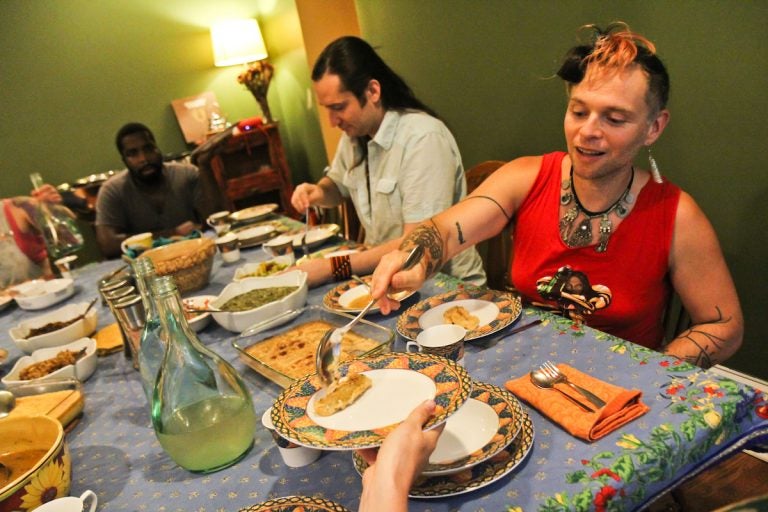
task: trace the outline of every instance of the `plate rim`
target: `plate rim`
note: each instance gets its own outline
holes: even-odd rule
[[[490,459],[465,470],[469,471],[480,468],[492,471],[490,475],[481,474],[459,483],[453,482],[453,488],[438,488],[441,484],[445,486],[440,480],[454,478],[456,474],[428,477],[410,488],[408,496],[412,498],[432,499],[456,496],[480,489],[494,483],[510,473],[523,463],[531,452],[535,438],[535,430],[532,419],[527,412],[523,410],[524,414],[521,434],[504,449],[509,452],[512,447],[511,457],[503,461],[495,461]],[[357,472],[361,475],[368,466],[357,453],[353,453],[353,464]]]
[[[266,507],[272,507],[276,505],[314,505],[316,508],[307,509],[307,512],[325,511],[332,512],[350,512],[349,509],[338,503],[319,496],[311,496],[292,495],[290,496],[278,497],[240,509],[238,512],[270,512]],[[319,506],[324,508],[317,508]]]
[[[474,380],[473,389],[470,395],[470,399],[476,399],[474,396],[486,393],[504,402],[509,406],[508,410],[512,413],[512,420],[506,427],[500,424],[495,435],[480,449],[466,456],[446,464],[428,464],[422,474],[428,476],[437,476],[448,475],[481,463],[497,454],[514,441],[521,431],[523,423],[523,411],[522,404],[511,392],[495,385]],[[498,416],[498,412],[489,402],[482,402],[491,407]],[[502,439],[494,443],[493,438],[501,435]],[[477,454],[476,460],[472,460],[473,454]],[[507,432],[500,432],[507,429]],[[490,446],[490,450],[486,451]]]
[[[300,445],[334,451],[355,450],[380,446],[384,439],[399,423],[384,426],[374,430],[358,431],[337,431],[323,427],[311,420],[306,409],[312,396],[322,388],[317,374],[315,373],[298,380],[282,391],[274,401],[271,418],[277,432],[282,436]],[[474,383],[465,368],[450,360],[429,354],[417,353],[391,352],[347,361],[339,365],[339,372],[343,377],[351,369],[357,372],[381,369],[405,369],[417,371],[434,381],[439,374],[441,379],[437,389],[436,401],[440,412],[432,417],[425,425],[426,430],[444,422],[468,400]],[[292,412],[292,419],[284,419],[285,408],[290,408]],[[290,425],[298,425],[305,433],[299,432]],[[430,376],[422,372],[428,369],[436,375]],[[439,372],[435,372],[434,365],[443,365]],[[452,375],[454,381],[450,382],[451,375],[445,375],[446,371]],[[452,389],[445,384],[456,384]],[[447,400],[447,405],[440,404]],[[441,385],[445,390],[440,392]],[[445,399],[440,397],[449,394]]]
[[[509,292],[504,292],[487,288],[458,288],[453,290],[428,297],[411,306],[399,315],[396,324],[396,332],[408,340],[415,341],[418,334],[422,329],[418,327],[408,327],[409,323],[415,321],[418,326],[418,320],[423,313],[436,306],[459,300],[485,300],[499,306],[500,302],[509,301],[510,309],[508,313],[504,307],[499,307],[499,314],[496,319],[486,326],[468,332],[464,341],[478,339],[496,333],[519,319],[522,314],[522,303],[519,297]],[[431,301],[439,301],[439,304],[431,305]],[[488,295],[491,299],[482,299]],[[510,316],[499,319],[506,314]],[[491,329],[484,329],[490,325]],[[468,295],[459,298],[460,295]]]

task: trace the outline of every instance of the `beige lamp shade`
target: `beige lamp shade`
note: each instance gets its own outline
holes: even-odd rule
[[[255,19],[237,19],[233,20],[225,20],[218,22],[210,28],[211,34],[215,66],[220,67],[241,64],[266,59],[268,55],[258,23]]]

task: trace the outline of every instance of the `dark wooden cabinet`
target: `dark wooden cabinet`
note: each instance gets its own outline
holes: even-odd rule
[[[277,197],[282,210],[290,216],[297,217],[297,213],[290,204],[290,199],[293,192],[293,186],[277,124],[262,125],[256,129],[231,135],[223,140],[212,150],[209,166],[221,194],[224,207],[232,212],[250,205],[266,202],[263,197],[271,192]]]

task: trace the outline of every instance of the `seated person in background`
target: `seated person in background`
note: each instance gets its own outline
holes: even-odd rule
[[[54,204],[62,202],[61,196],[53,186],[46,184],[32,192],[32,197],[21,196],[0,200],[2,207],[0,214],[0,290],[31,279],[53,276],[42,232],[38,225],[37,202],[42,201]]]
[[[365,243],[373,247],[366,251],[336,258],[311,260],[300,267],[309,273],[309,286],[316,286],[334,277],[338,280],[348,279],[351,273],[363,275],[372,271],[382,255],[397,248],[401,241],[418,223],[454,204],[466,195],[466,182],[460,154],[452,134],[430,109],[418,100],[404,81],[389,68],[369,44],[358,38],[349,36],[338,39],[325,48],[315,63],[312,73],[313,84],[319,103],[328,109],[331,123],[344,131],[329,171],[317,184],[304,183],[296,186],[291,203],[300,212],[313,205],[329,208],[339,205],[345,197],[351,198],[366,236]],[[466,245],[465,250],[444,264],[443,271],[478,285],[486,283],[482,262],[475,248]]]
[[[156,236],[185,236],[194,230],[200,229],[201,221],[208,212],[201,212],[202,196],[197,167],[187,164],[172,162],[164,163],[162,155],[149,128],[139,123],[129,123],[120,128],[116,136],[117,148],[127,169],[117,174],[104,183],[99,191],[96,204],[96,232],[98,244],[105,257],[115,257],[121,254],[120,243],[131,235],[150,231]]]
[[[649,152],[650,171],[633,166],[637,152],[658,140],[668,122],[669,77],[651,42],[619,23],[604,32],[594,27],[594,41],[571,49],[557,74],[566,82],[569,102],[565,113],[564,128],[568,151],[518,158],[500,168],[464,201],[415,228],[397,251],[384,257],[374,274],[372,295],[377,298],[385,315],[398,305],[384,295],[387,287],[415,289],[453,254],[494,235],[514,218],[512,282],[525,301],[559,309],[567,316],[614,335],[654,349],[662,349],[664,313],[674,289],[694,324],[663,348],[664,352],[705,368],[725,360],[739,348],[743,334],[743,318],[737,294],[713,227],[692,198],[661,176]],[[407,272],[397,272],[406,252],[417,243],[427,248],[421,263]]]
[[[363,488],[359,512],[404,512],[408,510],[408,493],[415,479],[420,475],[435,447],[446,423],[424,432],[421,428],[435,412],[435,401],[429,400],[417,406],[405,420],[387,436],[380,448],[359,450],[358,454],[369,464],[363,475]]]

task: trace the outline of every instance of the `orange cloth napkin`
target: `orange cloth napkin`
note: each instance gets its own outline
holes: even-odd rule
[[[571,402],[558,391],[553,389],[540,389],[531,382],[529,375],[508,381],[504,384],[507,389],[559,425],[574,436],[591,442],[601,438],[613,431],[647,412],[650,408],[641,401],[642,392],[638,390],[628,390],[602,381],[564,364],[558,364],[558,368],[575,384],[587,389],[605,401],[607,405],[593,413],[587,412]],[[577,400],[594,409],[598,409],[582,395],[566,384],[557,384],[557,388]]]

